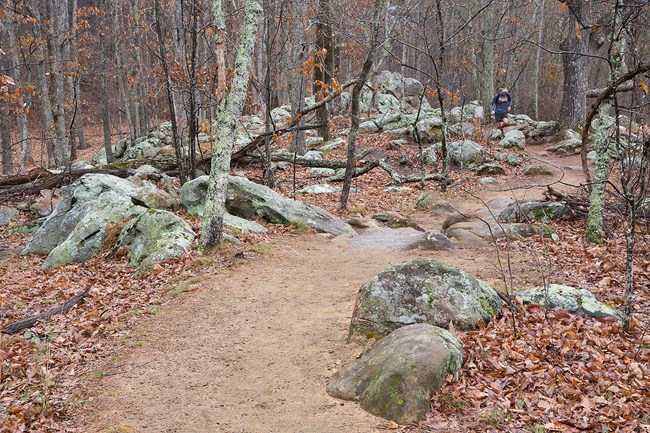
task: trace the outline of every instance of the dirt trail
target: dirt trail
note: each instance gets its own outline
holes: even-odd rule
[[[337,367],[350,361],[360,349],[345,342],[356,293],[361,285],[380,270],[410,257],[426,256],[458,265],[472,274],[492,283],[499,280],[493,249],[460,249],[452,252],[391,252],[350,248],[345,242],[333,242],[313,234],[283,241],[257,259],[242,262],[233,269],[215,274],[184,302],[164,309],[138,336],[142,345],[113,363],[118,374],[103,378],[82,422],[88,432],[269,433],[359,433],[383,431],[387,422],[362,411],[357,404],[332,399],[325,392],[326,382]],[[428,229],[439,230],[440,222],[429,217],[421,223]],[[508,193],[486,190],[484,200]],[[513,258],[514,265],[526,268],[525,258]],[[538,189],[525,195],[540,197]],[[565,167],[576,162],[568,160],[561,163]],[[477,202],[468,200],[463,207]]]
[[[310,234],[276,246],[261,257],[214,276],[203,284],[203,288],[178,306],[163,310],[138,337],[143,344],[126,357],[115,361],[115,370],[125,372],[101,379],[102,392],[93,399],[93,413],[86,419],[88,431],[161,432],[197,433],[202,432],[280,433],[375,432],[387,423],[364,412],[355,404],[332,399],[325,392],[325,383],[340,362],[348,362],[360,349],[345,343],[355,296],[360,286],[374,274],[390,265],[423,253],[374,251],[353,248]],[[465,250],[445,254],[444,260],[456,263],[483,278],[491,279],[485,270],[490,250],[469,259]],[[441,253],[428,253],[434,258]]]

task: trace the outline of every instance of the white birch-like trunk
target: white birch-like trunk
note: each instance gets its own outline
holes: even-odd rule
[[[223,238],[223,221],[231,158],[237,122],[245,103],[247,86],[252,66],[252,59],[258,25],[262,16],[262,9],[258,0],[244,0],[244,22],[239,35],[239,44],[235,64],[233,80],[228,94],[220,106],[216,122],[216,135],[212,149],[211,169],[204,212],[204,219],[200,245],[202,251],[210,250],[220,244]],[[215,0],[213,7],[220,7]],[[216,13],[223,16],[221,10]]]

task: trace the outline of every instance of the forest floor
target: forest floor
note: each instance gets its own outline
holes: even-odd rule
[[[9,381],[1,394],[8,422],[26,426],[24,431],[114,432],[367,433],[400,429],[405,432],[572,431],[650,431],[647,409],[650,390],[650,336],[644,326],[650,319],[640,314],[627,335],[615,321],[585,318],[523,305],[513,316],[509,311],[479,331],[458,333],[465,344],[465,362],[459,382],[449,382],[432,400],[433,412],[418,425],[401,427],[363,412],[356,403],[339,401],[325,394],[325,384],[334,371],[354,359],[365,347],[347,341],[349,322],[358,288],[380,270],[404,260],[423,256],[453,264],[503,291],[504,279],[518,289],[552,282],[588,288],[604,301],[621,308],[624,294],[624,241],[614,214],[607,242],[597,247],[582,242],[582,221],[552,223],[561,240],[557,243],[534,238],[487,247],[463,247],[447,252],[399,251],[360,248],[294,227],[275,227],[268,236],[250,235],[240,246],[229,245],[210,257],[194,253],[176,263],[164,263],[138,280],[121,260],[100,258],[46,272],[36,271],[43,259],[16,255],[26,236],[9,234],[10,253],[3,258],[0,276],[8,281],[0,293],[2,305],[14,305],[17,295],[22,306],[55,304],[88,286],[93,287],[86,304],[16,337],[2,337],[3,359],[24,370],[24,377]],[[538,145],[525,149],[533,161],[553,165],[555,176],[528,178],[513,168],[493,186],[478,186],[475,176],[457,171],[446,198],[460,210],[473,211],[494,197],[540,198],[547,185],[574,195],[583,178],[578,157],[551,157]],[[413,208],[420,190],[388,194],[382,191],[390,178],[376,170],[356,180],[348,212],[336,212],[338,195],[298,197],[344,216],[370,216],[378,210],[400,211],[429,231],[439,231],[443,219]],[[650,300],[648,234],[640,231],[637,255],[637,308],[646,310]],[[377,136],[363,137],[360,148],[373,149],[373,157],[396,152]],[[291,173],[280,173],[280,189],[290,196]],[[418,148],[402,149],[413,160]],[[9,314],[0,317],[2,327],[13,317]],[[303,168],[297,178],[308,179]],[[426,189],[439,189],[437,184],[428,184]]]

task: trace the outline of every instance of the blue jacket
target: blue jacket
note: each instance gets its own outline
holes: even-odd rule
[[[499,91],[493,98],[490,105],[492,111],[496,113],[507,113],[509,108],[512,104],[512,97],[508,92],[503,96]]]

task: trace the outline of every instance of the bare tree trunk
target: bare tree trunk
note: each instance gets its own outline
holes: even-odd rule
[[[159,54],[165,76],[165,80],[172,132],[173,139],[176,157],[179,170],[179,176],[182,185],[187,181],[187,173],[185,167],[184,156],[182,150],[182,142],[179,137],[179,133],[176,119],[176,108],[173,96],[172,82],[171,75],[167,60],[167,54],[160,21],[160,4],[159,0],[154,0],[155,28],[158,38]]]
[[[101,92],[102,114],[103,138],[103,144],[106,154],[106,158],[108,163],[114,162],[114,156],[112,151],[111,138],[111,133],[109,109],[108,90],[106,75],[107,62],[105,34],[104,32],[100,32],[100,49],[102,58],[99,69]]]
[[[53,56],[53,61],[51,64],[51,72],[53,76],[54,98],[55,103],[53,113],[57,136],[56,145],[54,150],[55,158],[58,166],[64,166],[70,161],[70,155],[68,141],[68,132],[66,122],[65,99],[65,91],[63,67],[62,50],[65,34],[67,30],[67,4],[66,0],[46,0],[50,10],[49,16],[51,29],[49,43],[51,47],[51,53]]]
[[[35,21],[33,28],[35,38],[37,42],[36,53],[36,57],[38,64],[37,71],[43,123],[43,131],[45,135],[46,146],[49,166],[62,166],[61,162],[55,156],[55,147],[57,147],[55,141],[56,133],[54,129],[54,120],[50,98],[47,72],[45,64],[48,60],[47,47],[44,41],[44,35],[42,29],[42,19],[39,7],[39,0],[30,0]]]
[[[538,30],[537,33],[537,46],[535,50],[535,66],[533,79],[534,83],[534,96],[533,94],[534,102],[534,119],[539,120],[539,92],[541,77],[540,73],[541,69],[541,54],[543,38],[543,30],[545,6],[546,0],[538,0],[535,11],[536,17],[535,24]]]
[[[615,143],[620,143],[620,138],[618,130],[618,121],[616,117],[612,123],[609,113],[617,96],[614,92],[614,96],[609,98],[600,105],[594,127],[594,143],[593,147],[596,152],[596,158],[594,166],[594,174],[590,197],[590,203],[585,230],[585,240],[594,243],[602,243],[603,218],[605,205],[605,193],[610,170],[611,157],[610,150],[612,144],[612,135],[615,135]],[[610,75],[608,84],[613,85],[624,70],[623,56],[626,43],[622,26],[623,19],[621,9],[623,5],[623,0],[615,0],[612,13],[612,33],[609,51]]]
[[[331,82],[334,64],[334,47],[331,21],[332,17],[331,0],[319,0],[316,21],[316,49],[322,53],[321,57],[320,66],[315,67],[314,86],[313,91],[316,97],[317,102],[325,97],[324,90],[328,87]],[[317,131],[324,141],[330,140],[330,131],[328,121],[329,117],[327,107],[327,105],[324,105],[316,111],[316,122],[325,125]]]
[[[562,56],[564,81],[559,121],[564,125],[571,128],[577,127],[584,122],[586,114],[586,94],[588,87],[589,58],[587,56],[588,52],[589,32],[582,29],[579,21],[572,18],[568,27],[567,35],[560,45]],[[567,7],[571,10],[572,17],[576,17],[584,23],[587,9],[586,0],[572,0],[567,2]]]
[[[0,140],[2,144],[2,171],[4,175],[12,174],[14,169],[13,167],[12,144],[10,129],[10,124],[9,111],[7,108],[6,103],[0,101]]]
[[[21,152],[20,150],[19,164],[21,167],[28,162],[33,163],[34,161],[31,151],[31,147],[29,137],[26,111],[27,108],[25,99],[21,93],[17,100],[18,104],[26,109],[15,110],[18,123]],[[16,27],[12,17],[6,20],[6,33],[9,44],[9,59],[13,77],[18,86],[24,86],[22,79],[22,67],[19,60],[17,43],[16,38]],[[3,21],[0,21],[0,31],[3,27]],[[25,98],[29,98],[28,94]]]
[[[483,23],[482,40],[483,45],[481,53],[482,65],[482,71],[481,94],[484,113],[489,113],[491,100],[495,93],[495,65],[494,61],[497,30],[496,4],[492,4],[487,8],[485,22]]]
[[[262,9],[260,3],[256,0],[245,0],[244,5],[245,14],[244,23],[241,29],[233,80],[227,97],[222,101],[217,118],[217,128],[215,140],[213,144],[212,161],[206,203],[204,209],[204,221],[200,244],[200,248],[204,251],[209,250],[220,244],[223,238],[223,219],[225,212],[225,204],[231,157],[237,121],[244,107],[247,85],[252,65],[252,60],[258,24],[262,15]],[[215,8],[220,6],[216,0],[212,3]],[[217,10],[215,15],[223,16],[221,11]]]
[[[275,75],[272,67],[273,61],[273,37],[274,13],[274,7],[270,0],[264,0],[264,29],[265,67],[264,79],[265,101],[265,132],[273,131],[275,128],[271,114],[272,104],[272,77]],[[275,187],[275,182],[271,158],[271,142],[272,138],[269,134],[265,139],[265,181],[267,186],[271,188]]]
[[[385,4],[386,0],[375,0],[372,25],[370,36],[370,44],[367,56],[357,83],[352,91],[351,100],[351,114],[352,124],[348,138],[347,161],[343,188],[341,194],[339,205],[339,209],[346,209],[351,188],[351,184],[355,169],[354,164],[356,148],[355,144],[356,137],[360,122],[359,118],[360,108],[360,95],[365,85],[373,65],[373,59],[379,43],[379,36],[385,16]]]
[[[295,116],[304,107],[305,87],[305,78],[301,71],[301,67],[305,60],[305,46],[304,23],[306,19],[306,0],[293,0],[295,23],[291,27],[291,66],[294,70],[290,77],[289,86],[289,95],[291,104],[292,116]],[[301,130],[294,132],[291,147],[291,151],[298,155],[304,155],[306,151],[305,132]]]

